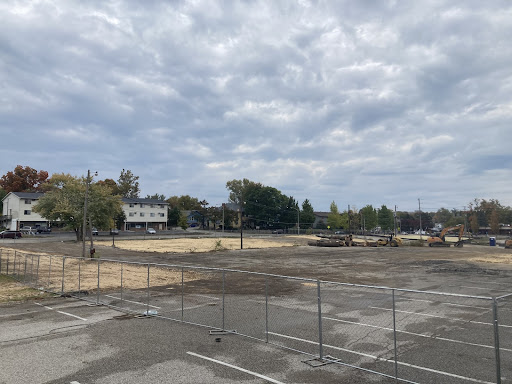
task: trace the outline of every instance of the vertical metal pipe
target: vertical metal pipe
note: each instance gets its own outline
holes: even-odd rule
[[[13,277],[16,273],[16,251],[14,251],[14,258],[13,273]]]
[[[2,259],[3,253],[2,251],[4,250],[0,249],[0,273],[1,275],[2,267]]]
[[[97,270],[97,297],[96,304],[99,305],[100,289],[100,260],[98,257]]]
[[[182,287],[181,304],[181,316],[182,322],[184,319],[184,267],[182,267],[182,281],[181,283]]]
[[[64,294],[64,287],[65,269],[65,263],[66,257],[63,257],[62,260],[62,272],[61,289],[61,294]]]
[[[24,269],[23,282],[27,281],[26,280],[27,268],[27,256],[25,253]]]
[[[7,255],[7,263],[6,268],[7,266],[6,274],[8,277],[9,273],[9,255]]]
[[[268,336],[269,332],[268,321],[268,276],[265,276],[265,329],[266,339],[266,343],[268,343]]]
[[[147,269],[147,299],[146,314],[149,315],[149,308],[150,302],[149,304],[150,298],[150,265],[148,262]]]
[[[78,297],[80,300],[81,296],[81,267],[82,259],[79,258],[78,261]]]
[[[121,301],[120,305],[122,308],[123,304],[123,265],[121,262],[121,270],[120,275],[121,273],[120,279],[121,277],[120,286],[121,291],[120,293]]]
[[[319,359],[322,360],[323,358],[323,345],[322,324],[322,320],[321,299],[321,293],[320,282],[321,281],[317,280],[317,287],[318,307],[318,321],[319,341]]]
[[[50,255],[49,265],[48,282],[48,289],[50,289],[51,279],[51,270],[52,260],[52,256]]]
[[[499,334],[498,311],[498,304],[496,298],[493,298],[493,313],[494,335],[495,352],[496,366],[496,371],[497,379],[496,383],[501,384],[501,374],[500,357]]]
[[[393,329],[394,349],[394,360],[395,378],[397,381],[398,377],[398,372],[397,351],[397,336],[396,321],[396,317],[395,296],[395,289],[392,289],[392,306],[393,312],[392,310],[393,318]]]
[[[30,284],[34,283],[33,282],[33,269],[34,259],[34,255],[32,255],[31,259],[30,276]]]
[[[222,274],[222,330],[225,330],[225,272],[223,269]]]
[[[36,286],[39,285],[39,276],[40,260],[40,255],[38,255],[37,260],[36,278]]]

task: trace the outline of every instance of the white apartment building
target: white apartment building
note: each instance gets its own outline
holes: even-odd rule
[[[167,230],[168,203],[161,200],[137,198],[122,198],[123,204],[123,208],[126,218],[124,230],[145,230],[148,228],[152,228],[156,230]]]
[[[28,227],[47,227],[50,222],[33,211],[33,207],[37,204],[39,198],[45,194],[43,193],[13,192],[9,192],[2,200],[3,204],[2,216],[0,218],[0,226],[15,230],[19,230]]]
[[[28,227],[48,227],[50,224],[48,220],[33,212],[33,208],[45,193],[10,192],[2,199],[3,205],[3,211],[0,220],[0,226],[15,230],[17,230]],[[167,230],[168,203],[164,201],[152,199],[130,198],[122,198],[123,203],[122,208],[126,217],[123,230],[145,230],[152,227],[156,230]]]

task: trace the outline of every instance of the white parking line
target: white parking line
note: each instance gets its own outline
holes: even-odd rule
[[[468,377],[458,375],[447,372],[436,370],[407,363],[398,361],[397,364],[399,365],[417,369],[455,378],[478,383],[489,384],[493,384],[490,382],[484,381]],[[376,360],[385,362],[394,363],[394,360],[390,359],[387,359],[376,356],[347,349],[326,344],[323,344],[323,347],[329,348],[346,352],[354,354],[361,356],[368,357]],[[286,335],[269,332],[270,334],[281,337],[303,342],[311,344],[318,345],[318,342],[307,340]]]
[[[247,370],[243,368],[235,366],[231,364],[226,363],[219,360],[213,359],[206,356],[201,355],[188,351],[187,354],[207,360],[218,364],[226,366],[257,377],[269,382],[277,384],[284,384],[284,383],[263,375],[257,373],[252,371]]]
[[[61,311],[56,310],[56,312],[61,314],[76,318],[80,320],[87,321],[87,319],[72,314],[67,312]],[[49,310],[54,310],[54,308],[47,306],[43,306],[45,305],[36,302],[35,304]]]
[[[137,304],[145,306],[147,306],[158,309],[160,309],[162,308],[157,306],[151,305],[149,305],[145,303],[128,300],[123,298],[123,302],[124,301],[131,303]],[[122,298],[109,295],[104,295],[104,296],[116,299],[121,300],[121,299]]]
[[[395,312],[399,313],[403,313],[429,317],[446,319],[452,321],[456,321],[466,323],[476,324],[489,325],[493,326],[494,324],[490,323],[468,320],[454,318],[436,315],[406,311],[400,310],[395,310]],[[391,309],[371,306],[367,308],[369,308],[387,311],[393,311],[393,309]],[[510,328],[512,328],[512,326],[500,324],[499,323],[499,327]]]
[[[482,307],[467,305],[451,303],[440,302],[431,300],[421,299],[414,299],[402,297],[401,296],[400,300],[416,301],[423,302],[434,303],[438,304],[454,306],[461,307],[466,307],[474,309],[491,310],[493,309],[490,307]],[[399,303],[400,301],[396,302]]]
[[[494,345],[488,345],[472,343],[462,341],[458,340],[445,338],[437,336],[434,334],[429,335],[410,332],[396,329],[396,332],[415,336],[422,337],[434,340],[438,340],[450,342],[467,345],[480,347],[492,349],[496,349]],[[385,330],[390,331],[394,330],[391,328],[382,327],[363,323],[355,322],[333,318],[327,317],[321,317],[324,319],[350,324],[363,326]],[[512,352],[512,349],[500,348],[500,351]]]

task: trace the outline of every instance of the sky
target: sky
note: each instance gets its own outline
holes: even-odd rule
[[[98,172],[97,179],[118,179],[122,169],[128,169],[139,177],[142,198],[149,194],[189,195],[219,206],[228,199],[227,181],[246,178],[280,190],[300,203],[308,198],[316,211],[328,211],[332,200],[341,208],[385,205],[406,211],[416,210],[420,199],[422,210],[461,209],[475,198],[498,199],[503,205],[512,206],[512,4],[509,0],[359,1],[215,1],[1,0],[0,5],[0,176],[14,169],[17,164],[54,173],[86,174],[88,169]]]

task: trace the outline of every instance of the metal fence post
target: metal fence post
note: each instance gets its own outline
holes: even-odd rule
[[[14,260],[13,273],[13,277],[15,276],[16,272],[16,249],[14,252]]]
[[[81,296],[81,266],[82,260],[80,257],[78,260],[78,297],[80,300]]]
[[[50,254],[49,265],[48,282],[48,289],[50,289],[51,279],[51,269],[52,261],[52,257]]]
[[[321,297],[320,280],[317,280],[317,286],[318,306],[318,321],[319,341],[319,359],[323,361],[323,346],[322,325],[322,318],[321,301]]]
[[[99,305],[100,287],[100,260],[98,257],[97,270],[97,293],[96,304]]]
[[[494,333],[495,355],[496,362],[496,366],[497,384],[501,384],[501,375],[500,358],[499,335],[498,311],[498,306],[497,299],[493,296],[493,315]]]
[[[6,268],[7,266],[6,272],[7,277],[9,274],[9,255],[7,255],[7,263]]]
[[[27,256],[25,253],[24,269],[23,281],[25,284],[26,279],[27,269]]]
[[[222,273],[222,330],[225,330],[225,270],[223,270]]]
[[[268,343],[268,330],[269,332],[268,325],[268,276],[265,276],[265,329],[266,339],[266,343]]]
[[[65,269],[65,263],[66,257],[63,257],[62,262],[62,272],[61,289],[61,295],[64,294],[64,287]]]
[[[396,321],[395,290],[396,289],[392,289],[392,306],[393,312],[392,310],[393,316],[393,329],[394,351],[394,360],[395,380],[399,379],[398,378],[398,370],[397,349],[397,336]]]
[[[2,267],[2,259],[3,253],[2,251],[4,250],[0,249],[0,273],[1,275]]]
[[[181,304],[181,320],[184,321],[184,267],[182,267],[182,279],[181,283],[182,287]]]
[[[147,269],[147,306],[146,313],[149,317],[149,308],[150,302],[149,304],[150,298],[150,265],[148,262]]]
[[[39,275],[40,259],[40,255],[38,255],[37,260],[36,278],[36,286],[39,285]]]
[[[123,265],[121,262],[120,280],[121,278],[120,285],[120,293],[121,301],[120,305],[122,308],[123,304]]]
[[[34,255],[32,255],[31,259],[30,276],[30,283],[32,286],[33,282],[33,269],[34,259]]]

